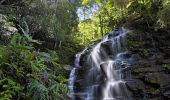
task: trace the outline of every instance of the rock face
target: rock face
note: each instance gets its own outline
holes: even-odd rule
[[[130,78],[124,78],[124,81],[129,93],[128,95],[131,95],[132,98],[129,100],[169,100],[170,98],[170,45],[170,33],[164,32],[143,32],[138,30],[134,30],[132,31],[126,35],[127,42],[126,47],[126,54],[123,54],[123,58],[128,59],[129,65],[125,62],[121,62],[121,68],[122,73],[124,73],[128,74]],[[89,71],[95,70],[97,69],[91,69],[86,61],[90,53],[91,49],[86,49],[86,53],[82,54],[82,56],[80,60],[80,66],[81,66],[77,71],[77,77],[74,84],[74,91],[78,93],[79,92],[80,92],[86,88],[84,84],[86,81],[85,77],[88,75]],[[115,57],[112,44],[110,41],[107,41],[101,44],[102,50],[104,50],[109,58],[114,59]],[[100,81],[95,82],[100,84],[100,85],[104,84],[106,75],[105,71],[102,71],[100,75],[95,77],[95,79]],[[96,95],[100,95],[102,90],[99,85],[99,88],[96,88],[98,92]],[[85,100],[80,96],[76,96],[75,100]],[[107,63],[102,63],[101,66],[101,71],[105,65]],[[92,98],[89,100],[96,100],[98,99]],[[126,100],[124,99],[115,99],[118,100]],[[111,34],[114,35],[118,35],[116,34]],[[96,84],[94,83],[89,83],[92,84]],[[99,98],[103,98],[101,97],[99,96]],[[96,73],[98,73],[97,70]],[[103,57],[105,56],[104,54]],[[123,76],[124,77],[127,75]]]
[[[17,32],[18,32],[18,31],[15,26],[14,23],[10,22],[8,22],[6,16],[5,16],[1,14],[0,15],[0,44],[2,40],[3,41],[6,41],[7,42],[9,38],[10,40],[11,35],[12,35]]]

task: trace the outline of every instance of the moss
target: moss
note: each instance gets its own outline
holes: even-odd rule
[[[160,93],[160,90],[159,89],[155,89],[155,88],[150,87],[148,88],[144,91],[144,92],[154,95],[156,95]]]
[[[167,64],[163,64],[162,67],[166,69],[168,68],[168,65]]]
[[[140,51],[140,55],[143,57],[147,57],[149,54],[149,53],[146,49],[142,49],[144,50]]]
[[[155,91],[155,89],[153,88],[149,88],[145,91],[148,93],[154,93]]]
[[[128,47],[131,48],[139,48],[140,46],[140,42],[135,40],[136,41],[129,40],[128,43]]]
[[[170,69],[170,66],[167,64],[162,64],[162,66],[165,72],[169,73]]]
[[[147,78],[148,81],[152,83],[157,83],[158,79],[157,81],[157,77],[151,76]]]

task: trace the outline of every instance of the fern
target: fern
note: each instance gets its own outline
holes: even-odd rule
[[[1,80],[0,81],[0,88],[3,90],[0,90],[0,100],[11,100],[13,96],[14,96],[22,89],[21,86],[11,79],[9,78],[5,78]]]
[[[47,66],[43,63],[43,60],[35,60],[30,62],[31,66],[31,68],[34,69],[32,70],[36,72],[48,70]]]
[[[10,44],[14,50],[16,49],[27,50],[31,50],[34,48],[32,46],[24,44],[23,42],[22,44],[22,39],[23,37],[18,33],[17,33],[12,37],[11,42]]]
[[[0,90],[0,100],[6,100],[17,99],[21,98],[19,97],[20,95],[22,99],[35,100],[60,100],[61,96],[62,95],[68,93],[68,89],[66,84],[66,80],[64,76],[62,76],[63,74],[63,69],[58,63],[59,58],[57,53],[54,51],[48,52],[50,53],[41,52],[33,47],[33,43],[40,44],[37,40],[32,39],[32,38],[29,34],[29,30],[28,26],[26,22],[24,22],[24,27],[23,28],[19,26],[23,34],[21,34],[17,33],[13,35],[9,44],[5,46],[1,46],[0,49],[0,67],[0,79],[0,89],[3,88],[3,90]],[[25,84],[25,85],[27,89],[25,89],[21,92],[19,91],[23,88],[11,79],[7,78],[3,79],[2,78],[7,76],[11,76],[9,77],[16,79],[21,84]],[[18,96],[15,95],[18,94]],[[17,93],[20,92],[19,94]]]
[[[29,34],[29,29],[27,24],[24,20],[25,30],[19,25],[19,27],[27,40],[32,43],[41,44],[38,40],[36,40],[32,39],[32,38]]]
[[[8,51],[6,47],[5,46],[1,46],[3,47],[0,47],[0,57],[1,61],[0,59],[0,66],[2,63],[6,63],[8,59]]]
[[[46,86],[42,83],[37,80],[32,80],[29,86],[28,87],[28,94],[31,100],[49,100],[48,92],[48,88],[46,88]]]
[[[56,100],[56,98],[58,98],[61,94],[65,94],[69,92],[69,90],[66,84],[56,83],[54,84],[49,87],[45,85],[37,80],[33,79],[28,87],[29,91],[28,89],[28,96],[33,100]]]
[[[49,91],[51,91],[51,93],[58,94],[65,94],[69,92],[69,90],[66,84],[59,83],[55,83],[55,84],[50,87],[49,86]]]

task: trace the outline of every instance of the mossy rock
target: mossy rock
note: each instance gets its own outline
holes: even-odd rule
[[[161,87],[169,83],[170,81],[170,74],[158,73],[159,72],[155,73],[149,73],[145,75],[145,81],[149,83],[157,85]]]

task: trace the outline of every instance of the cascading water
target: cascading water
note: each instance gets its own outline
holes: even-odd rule
[[[73,100],[75,100],[74,95],[74,83],[76,79],[76,70],[79,69],[80,69],[80,64],[79,66],[80,60],[80,58],[82,54],[87,50],[85,48],[83,51],[78,53],[77,55],[76,53],[76,57],[74,58],[76,58],[74,63],[74,67],[71,72],[70,74],[68,86],[70,90],[70,93],[67,95]]]
[[[130,31],[123,28],[121,29],[115,30],[113,31],[109,34],[100,42],[93,48],[91,52],[88,56],[86,62],[84,70],[80,73],[86,74],[84,76],[83,74],[83,79],[76,79],[76,70],[79,71],[80,67],[79,65],[81,53],[82,55],[84,51],[76,55],[75,66],[71,72],[69,86],[72,92],[70,96],[72,100],[132,100],[131,95],[127,88],[126,87],[125,81],[131,79],[131,75],[129,70],[124,72],[122,71],[127,68],[129,65],[129,58],[125,56],[129,53],[125,50],[126,48],[126,34]],[[73,91],[75,87],[80,89],[76,91]],[[111,57],[109,56],[108,52],[112,54],[113,56]],[[78,85],[83,87],[77,87],[79,86],[74,84],[80,84]],[[105,45],[107,44],[111,44],[109,46]]]

